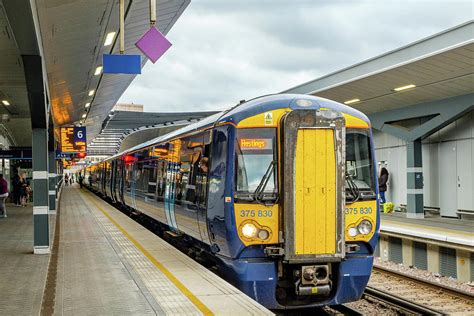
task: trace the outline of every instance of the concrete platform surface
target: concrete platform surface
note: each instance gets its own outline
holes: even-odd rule
[[[59,314],[98,315],[108,314],[159,315],[209,315],[213,314],[228,315],[260,315],[272,313],[208,270],[88,191],[73,186],[64,188],[62,194],[60,219],[61,225],[56,293],[54,312]]]
[[[0,218],[0,315],[38,315],[40,311],[48,268],[49,255],[33,255],[33,215],[32,206],[22,207],[18,207],[11,204],[7,204],[7,218]],[[50,216],[50,227],[54,227],[55,216]]]
[[[451,243],[465,246],[474,247],[474,222],[467,220],[444,218],[437,216],[421,219],[406,218],[404,214],[396,213],[392,213],[390,214],[381,214],[381,231],[385,232],[401,234],[405,235]]]
[[[75,185],[63,188],[59,215],[50,215],[50,233],[52,238],[56,227],[56,240],[51,255],[33,255],[33,222],[32,207],[22,208],[8,205],[8,218],[0,218],[0,315],[272,315],[271,312],[210,271],[205,268],[88,191],[80,189]]]

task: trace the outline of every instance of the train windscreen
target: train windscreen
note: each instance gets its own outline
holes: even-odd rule
[[[372,161],[369,132],[367,130],[355,129],[348,129],[346,135],[346,191],[354,198],[361,198],[354,196],[353,192],[366,192],[367,197],[375,195],[375,183],[373,177]]]
[[[260,128],[256,129],[239,129],[237,134],[236,153],[237,162],[236,169],[236,192],[251,195],[256,193],[257,189],[263,194],[276,194],[277,187],[276,182],[275,147],[276,129],[272,128]]]

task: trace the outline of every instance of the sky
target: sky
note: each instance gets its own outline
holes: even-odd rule
[[[174,45],[154,64],[148,62],[144,68],[121,97],[119,102],[144,104],[146,112],[166,112],[220,110],[226,109],[242,100],[246,100],[262,95],[279,92],[397,48],[473,19],[473,2],[460,0],[431,1],[425,0],[370,0],[362,1],[350,0],[191,0],[190,4],[166,36]]]

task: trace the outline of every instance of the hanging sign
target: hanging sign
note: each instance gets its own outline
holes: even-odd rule
[[[117,55],[109,54],[103,54],[103,72],[110,74],[116,74],[120,73],[125,74],[141,74],[141,55],[129,55],[121,54]]]
[[[125,12],[125,0],[120,0],[119,5],[119,22],[120,26],[119,39],[119,49],[120,53],[119,55],[107,54],[103,54],[103,74],[141,74],[141,55],[125,55],[125,22],[124,18]]]
[[[154,64],[172,45],[166,38],[163,34],[156,29],[157,28],[153,26],[135,43],[136,47],[140,49],[146,57],[147,56]]]
[[[71,153],[86,152],[86,138],[85,127],[60,127],[60,137],[61,153]]]

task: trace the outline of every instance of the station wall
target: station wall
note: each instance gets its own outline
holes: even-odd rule
[[[422,151],[423,161],[424,193],[424,206],[437,207],[441,209],[441,215],[456,217],[456,210],[474,210],[474,111],[471,111],[456,121],[435,133],[423,141]],[[376,158],[379,162],[385,161],[390,174],[389,185],[387,193],[387,199],[397,205],[406,204],[407,183],[406,164],[406,142],[391,135],[374,130],[374,138]]]

